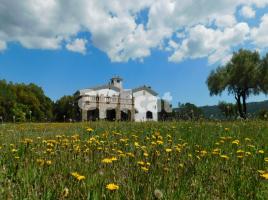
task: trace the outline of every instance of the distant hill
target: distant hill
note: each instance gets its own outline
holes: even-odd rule
[[[206,118],[215,118],[220,119],[224,118],[224,116],[220,111],[217,105],[213,105],[215,106],[203,106],[198,108],[201,108]],[[253,102],[247,103],[247,105],[248,113],[252,115],[256,115],[259,111],[264,109],[268,110],[268,100],[260,102]]]

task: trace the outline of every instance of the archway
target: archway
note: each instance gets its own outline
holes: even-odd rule
[[[129,110],[122,110],[121,113],[121,121],[131,121],[131,111]]]
[[[90,121],[95,121],[99,119],[99,109],[95,109],[87,111],[87,120]]]
[[[116,110],[114,109],[108,109],[110,110],[106,110],[106,119],[109,121],[115,121],[116,119]]]
[[[153,119],[153,113],[151,111],[147,111],[146,114],[146,119]]]

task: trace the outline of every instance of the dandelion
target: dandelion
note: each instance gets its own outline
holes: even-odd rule
[[[89,132],[95,131],[93,129],[89,127],[90,128],[85,129]]]
[[[235,140],[231,142],[233,143],[231,144],[234,144],[239,145],[240,141],[239,140]]]
[[[85,178],[85,176],[81,175],[80,174],[76,172],[72,172],[71,175],[77,179],[79,181],[86,179]]]
[[[259,150],[258,153],[260,154],[264,154],[264,150]]]
[[[268,180],[268,172],[264,173],[263,172],[260,176],[266,180]]]
[[[109,191],[114,191],[119,189],[119,186],[113,183],[108,184],[106,185],[106,189],[111,190]]]
[[[146,172],[149,170],[149,169],[145,167],[141,167],[142,170]]]
[[[155,189],[154,194],[155,198],[158,199],[162,199],[163,198],[163,194],[159,189]]]
[[[101,161],[103,163],[109,164],[113,162],[110,158],[106,158]]]
[[[68,197],[69,193],[69,189],[65,187],[63,191],[62,195],[64,198]]]
[[[172,149],[168,148],[164,150],[168,153],[172,152]]]
[[[226,160],[228,160],[230,158],[226,155],[220,155],[220,157]]]

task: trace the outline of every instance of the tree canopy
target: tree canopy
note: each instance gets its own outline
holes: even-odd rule
[[[29,120],[38,121],[43,121],[52,120],[53,116],[52,109],[53,102],[47,97],[45,95],[42,89],[36,85],[31,83],[27,85],[25,84],[14,84],[11,82],[7,82],[4,80],[0,80],[0,116],[6,121],[21,121],[21,122]]]
[[[268,67],[267,63],[268,59],[267,56],[261,59],[259,53],[241,49],[238,52],[234,53],[230,61],[225,65],[219,67],[211,72],[207,80],[207,85],[211,95],[221,95],[223,91],[227,90],[229,94],[234,95],[236,101],[237,107],[240,117],[246,118],[247,114],[247,109],[246,102],[247,98],[251,95],[256,95],[262,92],[267,93],[268,89],[267,85],[268,79]]]

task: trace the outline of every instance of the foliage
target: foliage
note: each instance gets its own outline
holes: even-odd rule
[[[199,108],[195,105],[191,103],[186,103],[184,104],[180,104],[178,109],[174,109],[174,110],[173,114],[175,119],[192,120],[197,120],[203,117],[203,113],[202,109]]]
[[[0,80],[0,116],[2,116],[5,121],[13,121],[14,118],[17,121],[21,121],[21,122],[32,119],[34,121],[46,121],[52,119],[52,106],[53,102],[47,97],[45,95],[42,89],[34,84],[14,84],[10,81],[9,83],[4,80]]]
[[[259,119],[266,120],[268,120],[268,110],[264,109],[263,109],[259,111],[258,115]]]
[[[236,117],[237,111],[237,106],[231,103],[227,103],[222,101],[223,102],[219,102],[218,106],[221,111],[225,116],[226,119],[231,119]]]
[[[220,95],[223,91],[227,90],[229,93],[234,95],[236,100],[238,110],[240,117],[245,118],[247,117],[247,110],[246,101],[249,96],[258,94],[261,92],[266,92],[264,84],[266,83],[266,78],[265,74],[268,74],[268,66],[266,66],[265,62],[261,60],[258,52],[252,52],[248,50],[242,50],[242,49],[238,52],[234,53],[230,62],[223,66],[217,68],[216,71],[212,71],[207,80],[207,84],[211,95]]]
[[[244,122],[214,122],[200,122],[130,123],[111,123],[103,122],[87,123],[37,124],[33,123],[16,125],[12,124],[0,125],[0,151],[1,155],[0,166],[1,187],[0,192],[0,199],[161,199],[267,199],[267,192],[268,184],[267,180],[268,160],[268,126],[266,122],[256,121]]]
[[[64,96],[57,101],[55,102],[53,110],[54,116],[56,121],[62,121],[60,122],[67,121],[80,121],[81,119],[81,115],[80,110],[78,104],[79,92],[76,92],[74,95],[70,96]]]

